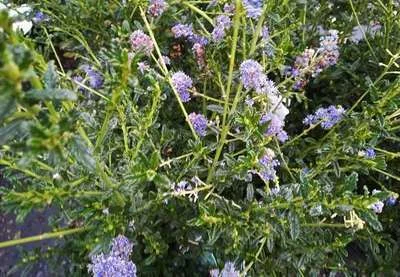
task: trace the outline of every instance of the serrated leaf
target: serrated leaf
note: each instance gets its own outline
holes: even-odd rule
[[[254,188],[252,184],[250,182],[247,186],[246,194],[246,198],[248,201],[252,201],[254,197]]]
[[[1,128],[0,129],[0,145],[4,145],[5,144],[9,141],[13,139],[17,136],[22,137],[24,136],[24,131],[26,131],[28,127],[28,123],[26,121],[18,120],[12,122]]]
[[[207,108],[208,110],[221,114],[223,114],[224,108],[222,106],[216,105],[208,105]]]
[[[168,187],[170,184],[171,183],[167,176],[161,174],[157,174],[154,178],[153,181],[157,186]]]
[[[289,221],[290,235],[293,240],[296,240],[298,237],[300,233],[300,224],[298,216],[294,213],[293,212],[289,212],[288,219]]]
[[[94,172],[96,167],[96,162],[92,155],[92,154],[85,142],[81,138],[76,136],[71,141],[70,153],[77,161],[79,163],[87,169],[92,172]]]
[[[47,100],[57,100],[72,101],[76,101],[78,98],[76,93],[70,90],[64,89],[57,89],[53,88],[55,89],[34,90],[30,90],[30,91],[26,93],[26,97],[30,99],[46,101]]]
[[[2,92],[0,96],[0,122],[4,120],[6,117],[8,115],[15,111],[16,103],[15,97],[11,96],[10,94]]]
[[[359,173],[353,172],[348,176],[346,176],[345,181],[345,190],[350,191],[354,191],[357,187],[358,178],[358,174]]]
[[[54,61],[50,61],[48,64],[48,66],[47,70],[44,75],[44,84],[46,89],[51,89],[56,88],[58,81],[58,77],[55,66]]]
[[[274,240],[273,236],[269,236],[271,237],[268,237],[267,242],[266,241],[267,247],[269,252],[272,253],[274,246]]]
[[[200,258],[200,263],[204,266],[208,267],[209,268],[217,267],[218,266],[216,261],[215,257],[212,252],[206,251]]]
[[[383,229],[382,225],[379,220],[377,215],[372,211],[360,211],[359,213],[359,217],[370,225],[374,230],[378,231],[382,231]]]

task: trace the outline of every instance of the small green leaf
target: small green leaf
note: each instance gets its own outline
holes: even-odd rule
[[[167,176],[161,174],[157,174],[154,178],[153,181],[157,186],[164,187],[168,187],[170,183],[170,181]]]
[[[79,163],[88,169],[89,171],[94,172],[96,167],[96,162],[92,155],[92,154],[88,147],[85,143],[81,138],[76,136],[72,139],[70,152],[71,154],[77,161]]]
[[[379,220],[376,214],[372,211],[359,211],[359,215],[361,219],[368,223],[374,230],[378,231],[382,231],[383,229],[382,225]]]
[[[289,222],[290,234],[292,239],[295,240],[297,239],[300,233],[300,224],[298,216],[294,213],[290,211],[288,216]]]
[[[356,172],[352,172],[349,176],[346,176],[345,180],[345,184],[344,186],[345,190],[350,191],[354,191],[357,187],[358,178],[358,174]]]
[[[54,61],[50,61],[48,64],[48,68],[44,75],[44,80],[45,88],[47,89],[51,89],[56,88],[58,81],[58,77],[55,66]]]
[[[209,105],[208,104],[207,109],[213,112],[220,113],[218,114],[223,114],[224,108],[222,106],[216,105]]]
[[[16,105],[16,101],[15,97],[7,93],[2,92],[0,96],[0,122],[7,118],[5,117],[13,112],[14,112]]]
[[[31,90],[26,93],[27,98],[37,100],[44,100],[42,101],[51,100],[57,100],[72,101],[76,101],[78,98],[76,93],[70,90],[64,89],[57,89],[53,88],[55,89],[35,90]]]
[[[26,121],[18,120],[17,120],[12,122],[1,128],[0,129],[0,145],[4,145],[5,144],[9,141],[13,139],[17,136],[22,137],[24,136],[24,132],[27,131],[28,127],[28,123]]]
[[[254,197],[254,188],[252,184],[250,182],[247,186],[246,194],[246,198],[248,201],[252,201]]]

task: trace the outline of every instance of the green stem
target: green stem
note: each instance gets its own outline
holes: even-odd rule
[[[261,244],[254,258],[246,267],[243,272],[243,273],[240,274],[240,276],[246,276],[246,273],[250,270],[254,263],[254,261],[257,261],[259,256],[260,255],[262,250],[264,247],[267,240],[266,236],[265,238],[264,236],[261,241]]]
[[[309,133],[309,132],[320,124],[320,122],[319,122],[316,124],[312,125],[308,128],[306,129],[300,134],[283,145],[282,148],[283,149],[288,146],[290,145],[305,135]]]
[[[141,7],[139,7],[142,19],[144,22],[147,30],[153,42],[155,50],[156,50],[158,56],[161,61],[161,63],[157,63],[160,68],[164,74],[173,91],[175,96],[182,111],[185,117],[186,121],[189,126],[193,136],[196,140],[199,140],[199,138],[191,123],[189,119],[188,114],[173,83],[170,75],[168,69],[163,61],[162,55],[157,42],[156,40],[153,32],[146,17],[145,13]]]
[[[198,8],[190,3],[186,1],[184,1],[183,4],[189,8],[203,17],[213,26],[214,24],[213,20],[203,11]]]
[[[400,177],[396,176],[384,171],[377,168],[373,168],[375,167],[371,168],[373,170],[380,173],[392,178],[398,181],[400,181]]]
[[[132,159],[133,161],[136,157],[146,137],[147,132],[149,128],[150,128],[152,124],[154,119],[154,115],[157,109],[159,102],[161,93],[161,89],[157,83],[155,86],[155,95],[153,96],[153,100],[150,112],[149,113],[145,119],[145,121],[143,125],[144,126],[140,128],[140,132],[139,132],[141,136],[132,155]]]
[[[236,8],[234,19],[234,28],[232,46],[230,56],[230,60],[227,86],[225,94],[224,93],[225,99],[224,111],[223,115],[221,136],[219,141],[213,163],[210,169],[208,174],[206,184],[211,182],[217,166],[223,148],[226,142],[226,137],[228,133],[230,128],[229,119],[235,112],[240,99],[241,94],[243,86],[239,84],[233,103],[229,111],[228,105],[233,78],[233,71],[235,62],[235,58],[238,40],[238,37],[240,25],[241,5],[241,1],[237,0],[235,4]],[[256,31],[252,39],[251,46],[249,54],[251,56],[255,52],[257,44],[258,37],[261,31],[265,17],[265,13],[263,13],[258,22],[257,26]]]
[[[54,54],[58,64],[59,64],[61,70],[65,75],[65,72],[62,64],[60,60],[53,44],[48,33],[46,28],[43,27],[43,29],[45,33],[51,48],[53,52],[53,54]]]
[[[360,28],[360,29],[367,44],[376,61],[378,62],[378,59],[368,39],[363,29],[364,28]],[[361,25],[360,23],[354,7],[353,2],[352,0],[349,0],[349,3],[351,7],[353,13],[357,22],[358,26],[362,26]]]
[[[49,233],[44,233],[40,235],[33,236],[25,238],[17,239],[1,242],[0,243],[0,248],[2,248],[14,246],[43,240],[47,239],[56,238],[61,238],[64,236],[81,232],[85,231],[89,228],[85,227],[80,227],[78,228],[70,229],[66,230]]]
[[[236,52],[238,41],[240,24],[241,6],[240,0],[236,0],[235,7],[236,5],[236,9],[234,17],[234,27],[232,45],[230,56],[229,69],[227,86],[226,91],[224,96],[225,100],[223,116],[222,125],[223,126],[219,143],[214,158],[213,163],[209,171],[207,178],[206,183],[211,183],[216,167],[224,145],[225,144],[226,136],[229,130],[229,126],[226,122],[229,110],[229,98],[232,85],[233,77],[233,73],[235,62]]]
[[[301,224],[301,226],[308,227],[320,227],[337,228],[346,228],[345,224],[339,223],[311,223],[307,223],[305,224]]]

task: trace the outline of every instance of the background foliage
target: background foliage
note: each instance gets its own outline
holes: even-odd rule
[[[209,37],[213,27],[209,20],[222,12],[223,1],[210,9],[208,1],[169,1],[167,10],[161,17],[153,18],[145,14],[147,1],[45,1],[31,2],[34,8],[46,14],[48,20],[35,25],[27,36],[15,33],[5,12],[0,15],[0,162],[3,174],[12,184],[11,189],[1,188],[1,207],[4,212],[14,213],[20,223],[34,209],[53,207],[56,211],[48,222],[55,231],[74,230],[44,253],[34,252],[15,268],[29,268],[29,264],[45,260],[56,273],[68,276],[86,275],[91,254],[107,250],[110,240],[122,233],[134,242],[133,259],[141,276],[206,276],[210,269],[222,267],[227,260],[234,261],[238,270],[251,276],[335,274],[399,274],[399,205],[384,207],[383,213],[377,215],[369,205],[398,195],[400,183],[400,124],[400,86],[399,82],[400,32],[399,6],[392,1],[266,1],[263,15],[258,21],[247,19],[242,4],[235,6],[240,27],[235,41],[234,26],[221,43],[211,43],[206,49],[207,69],[199,69],[188,42],[174,38],[169,29],[178,22],[191,23],[197,32]],[[265,137],[255,110],[247,107],[244,102],[246,92],[240,93],[239,66],[242,61],[250,58],[259,61],[280,90],[290,111],[285,127],[290,139],[280,145],[276,139]],[[295,59],[304,49],[318,46],[318,27],[340,30],[340,57],[338,63],[311,80],[303,90],[293,91],[294,80],[283,73],[285,65],[292,65]],[[198,95],[185,105],[185,110],[204,113],[210,121],[208,134],[205,138],[194,137],[168,80],[169,74],[180,70],[191,76]],[[158,68],[155,60],[140,54],[130,55],[129,35],[137,29],[154,33],[160,52],[173,58],[166,71]],[[318,127],[307,129],[302,122],[306,115],[331,104],[346,107],[345,118],[328,131]],[[255,174],[248,173],[257,163],[265,147],[273,148],[281,164],[278,182],[265,182]],[[81,87],[73,81],[74,76],[84,76],[82,64],[87,64],[102,74],[104,81],[102,88]],[[378,34],[354,43],[349,40],[354,26],[378,22],[383,26]],[[265,24],[269,28],[273,55],[266,55],[257,29]],[[224,88],[231,83],[233,88],[227,102],[241,97],[235,110],[230,104],[227,119],[224,110]],[[369,146],[377,152],[376,159],[367,159],[357,154]],[[140,73],[137,64],[146,59],[153,69],[144,74]],[[231,47],[237,43],[232,81],[230,77]],[[192,189],[177,192],[174,188],[181,181],[190,182]],[[229,130],[227,140],[221,142],[223,130]],[[380,193],[371,195],[372,189],[379,189]],[[221,145],[221,156],[215,158]],[[14,1],[15,6],[26,1]],[[178,44],[181,53],[175,53]]]

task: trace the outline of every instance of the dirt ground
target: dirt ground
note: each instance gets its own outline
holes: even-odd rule
[[[23,224],[17,224],[13,215],[0,213],[0,242],[14,239],[27,237],[40,234],[49,231],[49,228],[47,224],[47,218],[51,215],[51,210],[49,209],[40,213],[36,212],[31,213],[26,219]],[[0,248],[0,277],[9,276],[16,277],[21,275],[18,272],[11,275],[7,275],[7,272],[16,265],[20,257],[21,250],[29,250],[38,247],[44,247],[52,243],[50,241],[44,241],[22,245],[18,247]],[[37,265],[32,271],[33,275],[29,276],[40,277],[50,276],[46,273],[46,267],[42,265]],[[0,187],[10,185],[1,178],[1,171],[0,174]]]

